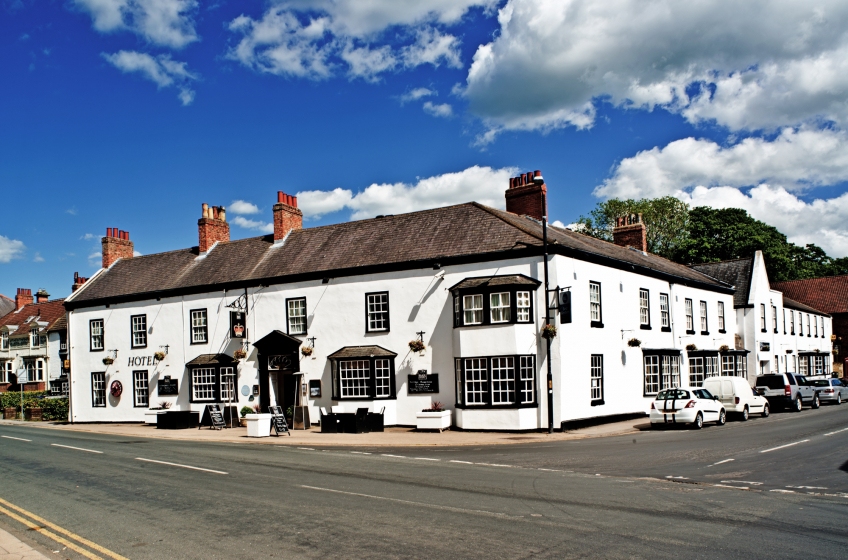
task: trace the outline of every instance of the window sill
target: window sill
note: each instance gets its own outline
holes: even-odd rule
[[[133,350],[140,349],[146,349],[147,347],[147,345],[142,345],[144,346],[131,346],[132,351]]]
[[[726,334],[726,330],[724,329],[720,329],[719,328],[718,333],[722,334]]]
[[[502,410],[528,408],[537,408],[539,407],[538,403],[520,403],[522,404],[500,405],[483,404],[477,405],[469,405],[467,404],[463,405],[457,404],[454,408],[466,410]]]
[[[604,399],[598,399],[600,400],[595,400],[591,401],[590,405],[593,406],[597,406],[604,405],[605,403]]]
[[[710,334],[709,331],[700,331],[700,334],[704,336],[706,336]]]
[[[761,329],[762,334],[763,333],[767,333],[767,329]]]
[[[692,330],[687,330],[685,331],[687,335],[692,335],[696,334],[696,331]]]
[[[774,334],[779,334],[778,330],[776,329],[773,330]]]
[[[640,325],[640,329],[643,330],[652,330],[652,327],[649,325]]]
[[[671,332],[671,327],[661,327],[661,332]]]
[[[602,322],[598,321],[591,321],[590,323],[590,327],[593,328],[604,328],[604,324]]]

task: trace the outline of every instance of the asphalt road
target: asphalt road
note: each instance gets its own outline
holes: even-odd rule
[[[25,426],[0,425],[0,499],[128,558],[391,558],[395,557],[510,558],[845,558],[848,545],[848,406],[842,405],[694,430],[647,431],[635,435],[587,440],[476,448],[380,449],[302,449],[283,446],[193,443],[64,432]],[[0,524],[68,558],[82,557],[2,514]]]

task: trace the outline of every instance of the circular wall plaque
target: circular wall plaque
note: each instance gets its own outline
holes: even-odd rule
[[[241,389],[241,394],[244,396],[248,396],[250,393],[250,389],[247,385],[243,385]]]
[[[123,390],[122,383],[117,380],[113,380],[110,386],[110,392],[112,396],[117,398],[121,396]]]

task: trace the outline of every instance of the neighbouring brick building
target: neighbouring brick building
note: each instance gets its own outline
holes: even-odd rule
[[[844,376],[848,371],[848,275],[837,276],[773,283],[775,289],[780,290],[793,299],[811,306],[830,314],[833,320],[833,338],[834,370]]]

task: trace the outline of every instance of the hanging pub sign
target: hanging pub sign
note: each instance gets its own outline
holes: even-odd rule
[[[418,370],[417,374],[412,375],[408,375],[408,394],[439,393],[439,388],[438,373],[428,374],[426,370]]]
[[[246,314],[242,311],[230,311],[230,334],[231,338],[236,338],[238,339],[245,338],[246,330]]]
[[[571,302],[571,292],[563,290],[558,292],[558,300],[557,305],[560,316],[560,322],[563,324],[572,323]]]

